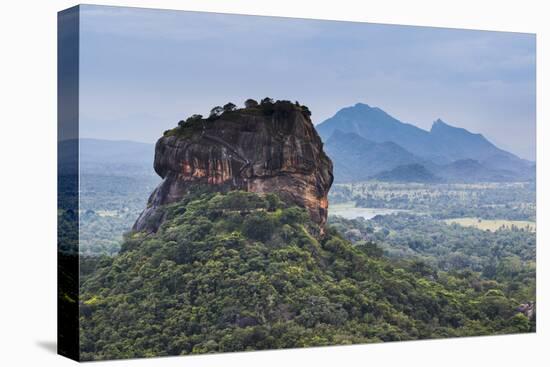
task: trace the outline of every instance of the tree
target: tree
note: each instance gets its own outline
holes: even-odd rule
[[[261,241],[266,241],[270,239],[273,233],[275,227],[274,223],[268,215],[264,212],[260,211],[249,214],[246,218],[243,223],[243,232],[248,236],[253,239]]]
[[[211,119],[219,117],[224,111],[224,109],[220,106],[216,106],[212,108],[210,112],[209,118],[211,118]]]
[[[273,99],[269,97],[265,97],[265,98],[261,100],[261,104],[264,105],[269,104],[273,104],[274,102],[274,100]]]
[[[380,258],[382,257],[384,253],[383,249],[376,244],[376,243],[370,241],[366,242],[367,243],[356,245],[357,249],[361,251],[367,255],[368,256],[375,258]]]
[[[187,118],[185,122],[187,123],[201,120],[203,117],[202,115],[198,114],[193,114],[193,115]]]
[[[522,313],[518,313],[513,316],[509,319],[510,328],[509,332],[513,333],[524,332],[528,332],[530,329],[530,323],[528,317],[527,317]]]
[[[303,105],[301,107],[302,111],[306,116],[310,117],[312,115],[311,112],[307,106]]]
[[[262,111],[264,115],[272,115],[275,110],[275,104],[272,98],[267,97],[263,99],[262,99],[260,104],[261,108]]]
[[[231,102],[229,102],[223,106],[224,113],[225,112],[230,112],[235,110],[236,109],[236,105]]]
[[[258,106],[258,102],[256,100],[252,99],[248,99],[244,102],[245,108],[254,108]]]

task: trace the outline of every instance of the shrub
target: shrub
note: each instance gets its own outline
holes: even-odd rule
[[[193,114],[193,115],[189,117],[186,119],[186,123],[192,123],[190,122],[198,121],[202,120],[203,116],[199,114]]]
[[[256,100],[252,99],[248,99],[244,102],[245,108],[254,108],[258,106],[258,102]]]
[[[249,214],[243,224],[243,233],[249,237],[260,241],[264,242],[268,240],[272,237],[275,226],[272,219],[264,212],[261,211]]]
[[[223,111],[226,112],[231,112],[235,110],[236,109],[236,105],[231,102],[229,102],[223,106]]]
[[[224,111],[224,109],[220,106],[216,106],[212,108],[210,112],[209,119],[215,119],[219,117]]]

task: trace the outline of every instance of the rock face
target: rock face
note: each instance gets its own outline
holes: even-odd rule
[[[196,184],[214,186],[218,191],[241,190],[259,193],[277,193],[284,200],[298,205],[307,209],[313,221],[319,224],[319,231],[322,235],[327,218],[328,201],[327,194],[333,181],[332,162],[324,152],[322,143],[309,117],[309,110],[285,101],[226,112],[215,118],[205,119],[198,118],[187,122],[175,129],[167,131],[157,142],[155,149],[154,169],[164,180],[150,196],[147,207],[134,224],[133,230],[155,232],[164,219],[158,207],[181,200]]]

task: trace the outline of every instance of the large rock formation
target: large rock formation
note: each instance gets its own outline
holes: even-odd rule
[[[218,191],[241,190],[259,193],[278,193],[281,198],[307,209],[313,221],[319,224],[321,234],[327,219],[328,200],[327,195],[333,180],[332,163],[323,150],[322,143],[309,117],[309,109],[284,101],[277,101],[223,113],[219,116],[207,119],[198,118],[190,119],[179,127],[168,131],[156,142],[154,169],[164,180],[154,191],[149,199],[147,207],[134,224],[134,230],[155,232],[163,221],[161,206],[181,200],[191,188],[200,185],[212,185]]]

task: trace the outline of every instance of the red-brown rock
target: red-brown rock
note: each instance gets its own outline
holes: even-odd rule
[[[162,216],[156,211],[160,206],[178,201],[188,193],[191,187],[197,184],[211,185],[220,191],[241,190],[259,193],[277,193],[282,199],[307,209],[313,221],[318,223],[322,234],[327,218],[328,201],[327,194],[333,181],[332,162],[324,152],[322,142],[310,119],[308,110],[286,101],[279,101],[272,104],[227,112],[214,119],[199,119],[188,122],[178,128],[168,131],[156,143],[154,169],[164,180],[151,195],[147,206],[134,225],[135,230],[156,231],[162,222]]]

